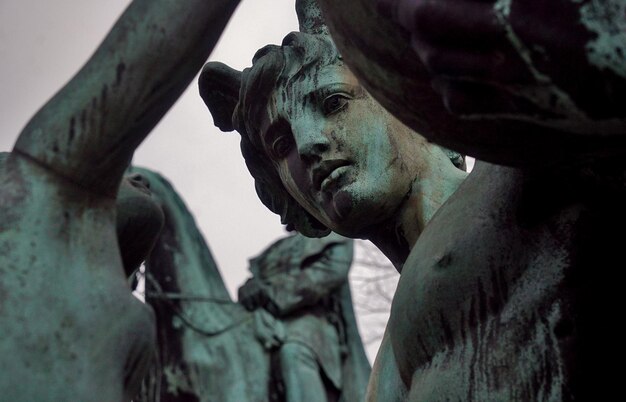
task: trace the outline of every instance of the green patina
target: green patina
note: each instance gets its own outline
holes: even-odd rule
[[[238,304],[230,299],[214,260],[190,212],[172,186],[161,175],[145,169],[134,168],[132,174],[140,173],[166,215],[165,225],[146,263],[146,302],[155,309],[158,333],[157,362],[144,382],[138,401],[183,400],[237,402],[322,400],[322,395],[341,396],[346,400],[362,400],[370,370],[358,333],[346,278],[352,261],[352,242],[335,234],[320,240],[296,235],[280,240],[251,260],[250,269],[254,276],[240,289]]]
[[[116,227],[116,198],[123,174],[136,148],[188,85],[212,49],[237,4],[238,0],[198,1],[137,0],[132,2],[86,65],[34,116],[20,134],[12,152],[0,159],[0,325],[3,333],[0,342],[0,399],[15,401],[129,401],[136,393],[153,355],[155,329],[152,311],[132,296],[124,273],[123,259],[135,262],[144,258],[159,229],[159,214],[151,215],[150,200],[125,181],[120,192],[119,216],[126,216],[119,233],[142,233],[143,242],[122,242],[120,252]]]
[[[589,31],[594,32],[597,36],[587,44],[587,53],[590,62],[602,69],[610,69],[621,76],[626,78],[626,63],[624,63],[626,55],[626,2],[618,0],[595,0],[587,2],[580,10],[581,22]]]
[[[316,57],[319,39],[308,33],[294,34],[273,52],[297,53],[300,59],[319,64],[316,68],[304,63],[271,69],[262,51],[242,75],[219,64],[208,63],[200,84],[203,97],[218,122],[224,115],[236,117],[225,130],[238,129],[242,135],[242,149],[263,202],[305,233],[311,225],[297,225],[298,205],[319,223],[345,235],[371,239],[402,272],[383,343],[368,388],[369,401],[508,400],[552,400],[591,399],[604,391],[619,392],[619,381],[608,384],[596,369],[621,341],[617,335],[605,340],[613,319],[619,312],[619,287],[592,273],[600,266],[614,266],[622,261],[618,241],[610,233],[626,224],[622,206],[626,199],[621,151],[605,139],[624,138],[623,110],[610,109],[600,118],[587,118],[543,99],[547,82],[558,82],[554,71],[598,73],[593,68],[570,71],[558,51],[548,55],[549,66],[536,67],[537,48],[524,44],[533,33],[527,31],[525,2],[500,2],[500,23],[510,27],[491,43],[521,58],[521,68],[531,67],[530,83],[514,86],[495,76],[473,78],[509,95],[536,99],[542,113],[512,108],[509,113],[477,114],[472,121],[461,121],[453,108],[445,110],[430,88],[430,79],[419,59],[409,53],[406,32],[379,17],[370,1],[339,2],[319,0],[344,59],[335,62]],[[454,143],[515,167],[478,162],[467,178],[450,163],[443,150],[407,127],[395,124],[393,116],[368,96],[353,96],[354,91],[331,91],[315,103],[307,96],[329,81],[354,82],[349,65],[376,98],[415,129],[424,129],[432,140]],[[437,10],[464,29],[462,6],[495,19],[492,9],[450,1]],[[501,93],[459,92],[481,106],[498,103]],[[567,114],[557,132],[544,128],[543,113]],[[279,73],[296,70],[304,73],[288,85],[277,85]],[[315,179],[319,166],[330,166],[323,175],[327,196],[321,196]],[[231,98],[230,106],[223,115],[214,103],[219,98]],[[594,78],[618,87],[624,82],[597,74]],[[223,73],[229,89],[217,84],[211,72]],[[587,45],[576,38],[566,44],[576,51]],[[330,113],[318,113],[335,94]],[[581,94],[559,82],[568,97]],[[536,37],[536,43],[553,44],[553,37]],[[416,3],[400,0],[390,1],[408,9]],[[555,152],[563,146],[569,158],[555,158]],[[335,158],[350,160],[348,167],[332,164]],[[559,28],[577,27],[577,21],[566,20]],[[312,1],[299,1],[300,6],[310,10]],[[272,140],[269,145],[262,140],[269,130]],[[588,151],[598,157],[590,162]],[[307,30],[314,24],[300,23]],[[438,65],[430,65],[434,76]]]

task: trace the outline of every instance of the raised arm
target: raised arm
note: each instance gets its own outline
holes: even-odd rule
[[[39,164],[89,190],[106,195],[113,195],[135,149],[179,97],[209,55],[239,0],[134,0],[120,18],[86,65],[32,118],[20,135],[14,147],[14,152],[32,159]]]

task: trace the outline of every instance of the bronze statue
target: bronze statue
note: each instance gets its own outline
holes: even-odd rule
[[[134,396],[151,359],[154,346],[154,319],[151,311],[132,296],[123,271],[116,230],[116,197],[123,174],[136,148],[187,86],[215,44],[238,1],[234,0],[172,2],[161,0],[136,0],[129,6],[96,52],[78,74],[35,115],[21,133],[11,153],[0,158],[0,325],[2,332],[0,343],[0,399],[15,401],[112,401],[129,400]],[[129,231],[152,202],[136,183],[127,182],[120,194],[122,213],[128,214]],[[147,238],[133,252],[139,254],[146,253],[156,233],[152,229],[141,234]],[[147,218],[158,231],[158,216],[148,213]],[[127,255],[128,261],[135,261],[142,256]]]
[[[240,131],[242,151],[262,201],[285,221],[307,235],[324,235],[329,229],[350,237],[369,238],[394,262],[401,275],[383,345],[376,360],[367,395],[370,401],[497,400],[589,400],[604,393],[618,393],[619,381],[596,369],[621,341],[615,332],[619,291],[615,282],[603,280],[599,270],[622,265],[620,231],[626,222],[624,176],[624,109],[611,104],[596,115],[554,77],[551,85],[533,93],[528,87],[501,85],[503,77],[488,75],[491,90],[458,92],[466,81],[482,80],[463,69],[457,82],[453,62],[425,64],[435,77],[454,85],[437,88],[446,96],[466,95],[469,108],[456,109],[450,101],[443,102],[431,87],[431,76],[418,57],[425,58],[423,44],[414,38],[415,55],[408,33],[376,12],[375,1],[321,2],[342,55],[333,48],[310,1],[297,2],[314,17],[302,25],[309,33],[288,34],[281,46],[262,48],[243,74],[218,64],[207,64],[199,86],[219,128]],[[370,92],[405,123],[445,145],[515,167],[479,162],[465,181],[440,148],[398,122],[369,96]],[[603,77],[601,89],[615,100],[624,98],[623,62],[600,66],[590,62],[591,70]],[[447,34],[433,16],[434,23],[414,31],[427,46]],[[586,78],[577,67],[548,52],[547,59],[579,81]],[[594,1],[556,3],[561,11],[603,6]],[[463,8],[447,1],[449,14],[439,14],[462,24]],[[566,98],[588,113],[583,115],[561,106]],[[468,5],[524,3],[513,1],[492,2],[464,1]],[[545,101],[544,94],[558,91],[564,97]],[[623,0],[604,3],[615,7],[623,15]],[[472,40],[460,43],[472,50],[481,45]],[[583,96],[597,94],[580,86]],[[517,101],[502,102],[510,94]]]
[[[141,177],[164,214],[164,226],[145,262],[145,302],[154,309],[156,321],[156,358],[143,382],[141,392],[134,400],[142,402],[177,401],[263,402],[270,401],[270,361],[267,353],[256,337],[256,317],[230,298],[215,261],[189,210],[180,196],[169,182],[159,174],[147,169],[133,167],[130,177]]]
[[[250,262],[250,270],[253,275],[239,290],[239,302],[252,311],[266,310],[273,318],[267,319],[266,333],[261,336],[275,361],[273,370],[287,402],[358,401],[363,401],[370,370],[357,330],[348,283],[348,274],[352,261],[353,246],[352,241],[332,233],[325,238],[313,239],[295,234],[279,240]]]
[[[339,50],[359,80],[375,98],[403,122],[431,140],[482,160],[509,165],[524,166],[585,161],[591,158],[616,156],[624,146],[623,136],[626,114],[621,106],[626,100],[624,52],[624,0],[550,0],[444,0],[432,1],[410,0],[355,0],[340,2],[317,0]]]
[[[308,356],[296,352],[308,351],[305,345],[315,350],[324,368],[324,382],[333,396],[341,396],[343,401],[362,400],[370,371],[358,333],[346,280],[351,261],[351,241],[335,235],[324,239],[310,239],[294,235],[280,241],[250,263],[255,277],[242,287],[239,303],[231,300],[209,249],[184,202],[170,183],[159,174],[143,168],[133,168],[128,176],[145,184],[164,213],[164,226],[145,264],[145,301],[155,309],[157,326],[157,358],[144,382],[138,401],[172,401],[269,402],[285,400],[284,389],[281,385],[280,357],[285,356],[300,358]],[[288,379],[299,379],[298,374],[304,372],[320,381],[322,373],[315,364],[315,374],[297,364],[297,360],[288,360],[294,367],[282,366],[282,378],[288,391],[297,395],[295,400],[321,400],[322,394],[307,381],[290,388]],[[326,317],[335,318],[331,323]]]

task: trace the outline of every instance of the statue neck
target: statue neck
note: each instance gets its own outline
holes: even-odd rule
[[[368,237],[389,259],[400,273],[405,262],[416,243],[418,238],[437,211],[457,189],[468,174],[446,161],[446,164],[438,164],[437,169],[422,170],[414,180],[411,188],[407,194],[405,199],[391,219],[373,230]]]

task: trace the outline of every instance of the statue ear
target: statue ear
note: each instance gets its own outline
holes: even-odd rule
[[[239,99],[239,92],[242,73],[222,63],[216,62],[208,62],[203,68],[199,78],[199,88],[201,96],[208,108],[213,118],[215,126],[224,131],[233,131],[234,129],[232,118],[234,111]]]

